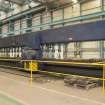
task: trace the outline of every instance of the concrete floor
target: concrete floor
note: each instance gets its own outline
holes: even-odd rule
[[[41,83],[41,82],[39,83],[35,81],[31,84],[30,85],[29,78],[24,77],[16,75],[6,73],[2,72],[0,72],[0,105],[105,105],[105,96],[103,97],[101,93],[101,87],[89,90],[78,89],[70,87],[64,86],[63,80],[57,79],[52,79],[46,82]],[[2,70],[1,67],[0,70]]]

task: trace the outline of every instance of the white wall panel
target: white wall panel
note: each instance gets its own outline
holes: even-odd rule
[[[73,9],[71,5],[70,7],[64,8],[64,19],[69,18],[71,18],[73,15]]]
[[[8,24],[4,24],[6,25],[3,25],[2,29],[2,33],[5,35],[2,36],[6,36],[8,35],[4,34],[8,32]]]
[[[16,36],[18,34],[20,34],[20,20],[16,20],[18,21],[15,21],[14,28]]]
[[[20,6],[16,4],[13,5],[14,11],[13,9],[13,14],[16,14],[20,12],[21,10],[21,6]]]
[[[94,18],[93,18],[81,21],[81,23],[87,23],[97,21],[102,20],[102,18],[98,17]]]
[[[3,12],[1,12],[0,19],[1,20],[5,18],[6,18],[6,14]]]
[[[46,24],[45,25],[49,23],[51,23],[51,14],[49,13],[45,14],[42,14],[42,24]],[[45,26],[41,29],[46,30],[44,29],[49,29],[51,27],[49,26]]]
[[[97,41],[89,41],[85,42],[82,42],[82,48],[98,48],[99,45]]]
[[[20,32],[24,33],[27,31],[25,30],[27,27],[26,19],[22,19],[21,22],[21,29],[22,31]]]
[[[74,45],[76,44],[73,43],[69,43],[67,47],[67,58],[74,58],[74,53],[75,49]]]
[[[74,5],[73,6],[73,16],[75,17],[76,16],[80,16],[80,4],[76,4]]]
[[[75,21],[73,22],[69,22],[64,24],[64,26],[68,26],[72,25],[79,24],[82,22],[80,21]]]
[[[51,14],[49,13],[45,13],[47,14],[42,14],[42,24],[45,24],[51,22]]]
[[[40,30],[40,27],[37,26],[41,24],[41,20],[40,15],[34,15],[32,19],[32,23],[33,29],[32,30],[33,32],[36,31]]]
[[[59,28],[63,26],[64,25],[60,24],[58,25],[54,25],[53,28]]]
[[[64,16],[65,20],[67,18],[75,17],[76,16],[80,16],[80,4],[75,4],[75,5],[68,7],[64,9]]]
[[[24,5],[20,7],[22,8],[19,10],[24,11],[28,9],[29,9],[28,5]]]
[[[99,52],[86,52],[82,53],[82,58],[85,59],[96,59],[100,58],[100,56]]]
[[[101,4],[100,0],[91,0],[93,1],[88,1],[81,4],[82,12],[83,15],[91,14],[92,13],[99,12],[101,10],[101,6],[100,8]]]
[[[53,11],[53,21],[61,20],[63,18],[62,14],[62,10],[61,9],[59,10]]]
[[[105,40],[104,42],[104,59],[105,57]]]
[[[85,59],[96,58],[100,58],[99,44],[99,42],[95,41],[90,41],[92,42],[88,41],[90,42],[82,42],[81,46],[82,50],[82,52],[81,57]]]
[[[105,10],[105,0],[103,0],[104,2],[104,12]]]

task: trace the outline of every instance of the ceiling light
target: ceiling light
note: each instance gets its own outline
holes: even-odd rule
[[[77,3],[79,1],[77,0],[71,0],[75,3]]]

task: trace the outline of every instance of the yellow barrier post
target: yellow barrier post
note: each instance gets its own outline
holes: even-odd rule
[[[25,60],[24,62],[24,69],[25,71],[27,66],[25,65],[27,64]]]
[[[103,80],[102,85],[102,94],[104,97],[105,93],[105,64],[103,64],[103,77],[102,82]]]
[[[33,71],[32,68],[33,70],[32,65],[32,61],[30,61],[30,82],[32,85],[32,81],[33,77],[32,72]]]
[[[30,75],[31,79],[30,77],[31,81],[33,77],[32,76],[32,60],[31,63],[31,77]]]

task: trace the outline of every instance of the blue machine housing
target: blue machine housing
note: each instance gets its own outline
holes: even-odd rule
[[[61,42],[69,42],[84,41],[88,41],[101,40],[105,40],[105,21],[98,21],[94,22],[88,23],[73,25],[64,27],[56,29],[52,29],[43,31],[41,32],[42,38],[43,43],[48,43],[52,42],[50,43]]]
[[[34,49],[40,49],[40,45],[43,44],[48,43],[52,43],[69,42],[86,41],[92,41],[101,40],[105,40],[105,21],[103,20],[104,21],[99,21],[88,23],[74,25],[62,27],[62,28],[53,29],[45,30],[37,32],[26,33],[22,35],[10,36],[11,37],[0,38],[0,48],[4,47],[8,47],[25,46],[30,47]]]
[[[14,47],[21,46],[25,46],[35,49],[39,49],[40,48],[41,40],[41,36],[39,32],[31,32],[33,33],[28,33],[21,35],[12,36],[1,38],[0,39],[0,48],[7,47]]]
[[[40,47],[42,44],[51,43],[61,43],[61,42],[65,43],[70,42],[87,41],[92,41],[105,40],[105,21],[103,20],[104,21],[99,21],[88,23],[74,25],[62,27],[62,28],[53,29],[45,30],[37,32],[25,33],[27,34],[22,35],[12,36],[10,37],[0,38],[0,48],[11,47],[15,47],[22,46],[23,48],[27,47],[32,49],[37,50],[37,55],[36,53],[35,59],[41,59],[42,52]],[[72,67],[68,65],[69,66],[63,65],[57,65],[53,64],[53,65],[44,63],[46,64],[40,64],[41,70],[45,70],[49,71],[49,70],[53,72],[57,72],[74,74],[90,76],[102,77],[102,68],[98,68],[94,67],[95,68],[87,67],[76,67],[72,66]],[[33,55],[28,57],[28,55],[25,56],[27,56],[26,58],[32,59],[33,57]]]

